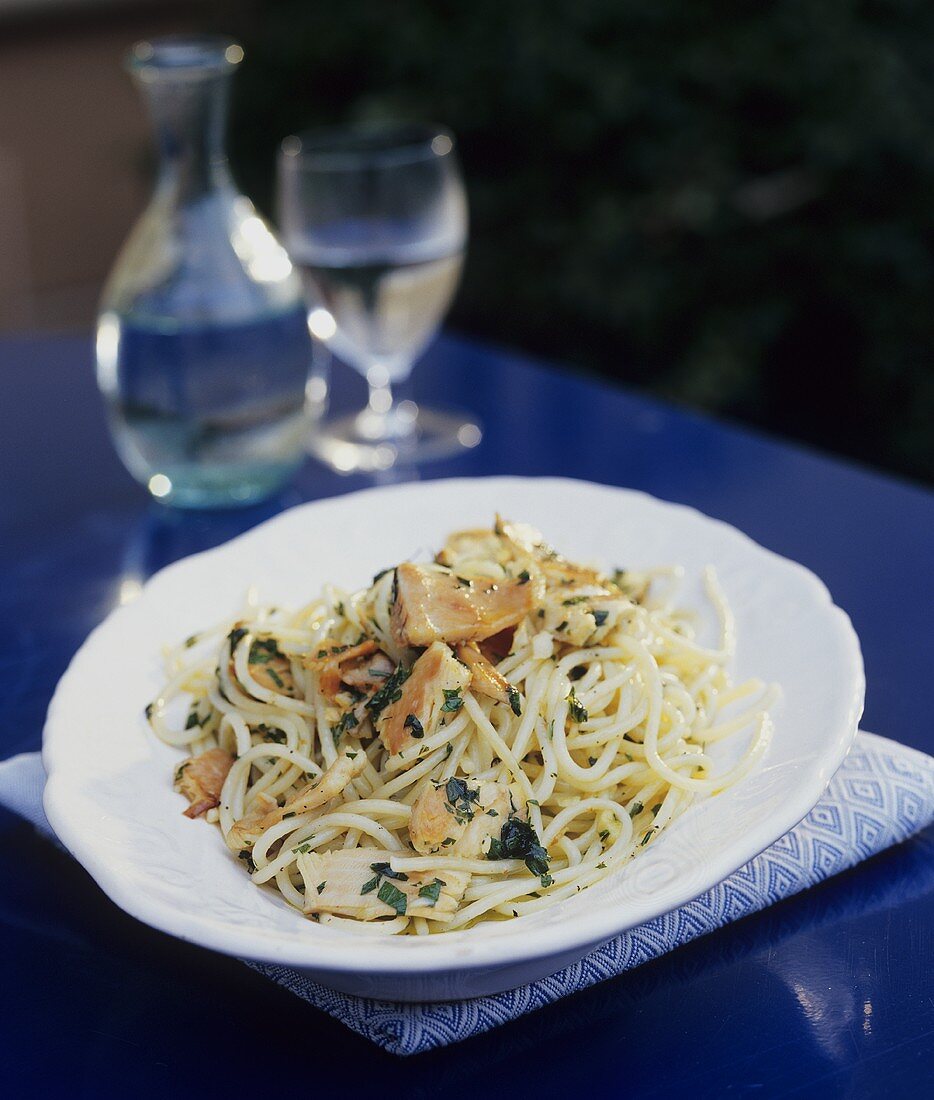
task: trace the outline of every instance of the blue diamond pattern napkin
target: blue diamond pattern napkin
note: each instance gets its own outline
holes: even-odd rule
[[[881,737],[862,732],[819,803],[794,829],[713,889],[683,907],[629,931],[600,946],[578,962],[541,981],[496,995],[450,1003],[401,1004],[356,997],[330,990],[285,967],[248,963],[298,996],[394,1054],[410,1055],[457,1042],[508,1022],[594,984],[620,974],[704,934],[805,889],[920,831],[934,821],[934,758]],[[24,754],[0,763],[0,803],[32,822],[41,832],[52,833],[40,807],[44,776],[38,754]]]

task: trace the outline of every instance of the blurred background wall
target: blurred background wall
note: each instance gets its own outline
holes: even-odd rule
[[[921,479],[934,477],[934,6],[919,0],[775,0],[767,5],[703,0],[470,0],[301,0],[168,3],[0,0],[0,330],[89,329],[102,280],[148,193],[152,167],[147,123],[120,59],[135,38],[176,30],[223,30],[241,39],[247,54],[235,86],[230,147],[238,182],[270,214],[275,149],[283,134],[309,125],[400,116],[440,120],[457,132],[471,199],[472,235],[465,279],[450,322],[453,328],[565,362]]]

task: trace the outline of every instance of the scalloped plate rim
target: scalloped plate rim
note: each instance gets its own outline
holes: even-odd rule
[[[188,942],[254,961],[334,973],[362,971],[386,976],[502,967],[580,952],[691,901],[730,875],[795,826],[814,807],[854,741],[862,709],[865,683],[859,642],[846,613],[834,604],[824,583],[805,567],[762,546],[731,525],[684,504],[664,501],[642,491],[568,478],[497,477],[441,479],[356,491],[295,506],[221,545],[173,562],[153,575],[144,585],[143,595],[183,574],[194,562],[236,552],[243,544],[261,539],[286,517],[323,507],[359,507],[374,495],[422,493],[473,485],[585,487],[671,509],[719,529],[724,538],[742,541],[749,551],[788,571],[809,587],[849,658],[847,703],[815,764],[781,814],[771,814],[768,827],[753,831],[709,861],[700,879],[674,904],[622,913],[604,909],[555,926],[530,929],[522,918],[496,925],[507,934],[470,937],[473,930],[430,937],[374,938],[347,933],[325,938],[255,938],[256,929],[177,910],[161,899],[145,897],[97,849],[93,836],[79,830],[69,813],[69,774],[58,765],[66,696],[79,689],[79,674],[103,635],[118,630],[125,615],[132,614],[140,601],[113,610],[89,635],[62,676],[50,702],[43,734],[42,758],[48,777],[44,799],[45,812],[57,836],[114,902],[135,918]],[[522,947],[515,941],[518,933],[523,935]]]

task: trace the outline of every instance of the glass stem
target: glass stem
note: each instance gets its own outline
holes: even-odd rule
[[[384,419],[388,427],[391,419],[390,415],[394,405],[394,398],[390,381],[386,378],[380,378],[378,383],[368,380],[369,393],[368,402],[368,408],[374,415]]]

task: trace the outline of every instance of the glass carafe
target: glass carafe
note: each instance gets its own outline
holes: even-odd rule
[[[155,131],[159,156],[158,178],[153,196],[120,254],[102,295],[96,338],[97,380],[106,401],[114,443],[127,469],[156,497],[180,506],[215,507],[250,503],[276,492],[302,461],[307,427],[306,388],[312,353],[301,286],[285,251],[251,204],[234,186],[224,153],[224,131],[230,76],[244,55],[239,46],[226,38],[162,38],[137,44],[128,65],[147,101]]]

